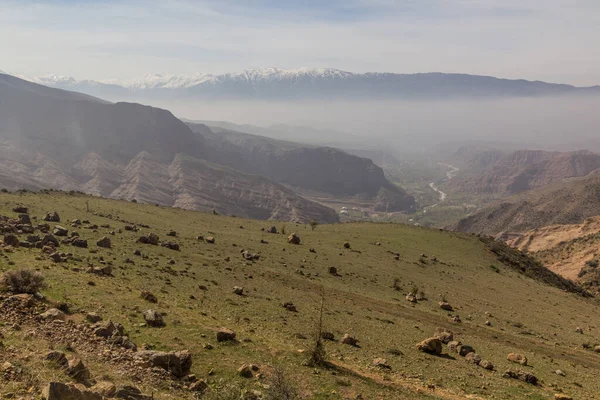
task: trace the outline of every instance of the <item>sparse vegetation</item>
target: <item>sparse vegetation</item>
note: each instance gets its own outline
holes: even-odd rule
[[[286,375],[281,367],[278,366],[274,368],[273,374],[270,377],[268,383],[268,388],[264,394],[264,400],[299,400],[298,390],[291,380]]]
[[[317,221],[313,219],[313,220],[310,221],[311,230],[313,230],[314,231],[319,224],[318,221]]]
[[[320,304],[315,325],[311,347],[308,349],[309,357],[306,363],[307,366],[314,367],[324,366],[326,362],[326,352],[323,340],[324,321],[323,321],[325,302],[325,292],[322,286],[321,293]]]
[[[28,269],[17,269],[19,270],[8,271],[3,274],[1,278],[1,286],[6,290],[16,294],[34,294],[40,291],[46,287],[45,280],[41,273]]]

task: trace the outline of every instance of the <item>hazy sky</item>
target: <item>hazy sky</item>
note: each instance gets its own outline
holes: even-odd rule
[[[14,1],[0,0],[0,70],[27,75],[55,74],[94,79],[129,79],[150,73],[221,73],[268,66],[287,68],[310,67],[329,67],[358,72],[372,71],[405,73],[438,71],[470,73],[587,85],[600,84],[600,0],[244,0],[142,0],[22,0]]]

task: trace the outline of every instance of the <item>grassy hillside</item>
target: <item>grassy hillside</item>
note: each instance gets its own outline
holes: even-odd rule
[[[90,243],[88,249],[62,244],[57,251],[74,254],[67,262],[54,263],[38,249],[8,248],[0,259],[0,273],[25,267],[40,270],[49,286],[42,291],[47,303],[37,303],[39,312],[55,303],[66,303],[70,312],[66,319],[82,323],[87,312],[98,312],[103,319],[121,323],[137,347],[159,350],[189,350],[194,358],[191,372],[208,383],[213,391],[204,398],[213,398],[231,384],[266,393],[274,367],[281,368],[306,399],[415,399],[510,398],[551,399],[560,391],[579,399],[593,399],[600,391],[600,355],[581,347],[600,343],[600,315],[597,301],[541,283],[514,264],[513,253],[500,255],[510,266],[499,261],[498,249],[472,235],[400,225],[367,223],[319,225],[313,231],[309,225],[277,223],[278,235],[265,232],[272,223],[53,192],[45,194],[0,194],[0,215],[16,217],[13,207],[23,203],[39,221],[46,212],[57,211],[65,228],[76,231]],[[108,380],[118,385],[133,384],[156,399],[191,399],[198,396],[185,388],[189,384],[127,362],[131,354],[92,337],[87,340],[58,324],[24,321],[18,331],[13,325],[14,313],[4,305],[9,294],[0,294],[1,341],[0,366],[9,361],[20,373],[0,375],[0,397],[39,398],[38,392],[49,380],[70,381],[70,377],[41,358],[50,347],[81,358],[97,381]],[[432,336],[437,327],[453,330],[455,338],[474,347],[478,354],[495,365],[493,372],[474,365],[444,346],[442,357],[419,352],[414,345]],[[330,368],[312,368],[301,365],[306,360],[321,301],[324,292],[324,329],[334,334],[335,341],[324,341]],[[141,235],[151,233],[180,245],[180,251],[135,242]],[[537,386],[501,376],[508,369],[529,371],[541,381]],[[149,308],[164,313],[165,328],[146,327],[142,313]],[[216,331],[223,326],[236,331],[238,344],[217,343]],[[241,378],[236,370],[246,362],[259,366],[254,378]],[[88,265],[99,267],[112,263],[112,276],[101,276],[86,272]],[[508,352],[524,353],[529,361],[526,367],[506,361]],[[347,332],[358,339],[359,347],[344,345],[338,340]],[[142,289],[157,295],[157,305],[139,298]],[[374,358],[386,358],[391,370],[372,367]],[[107,235],[112,241],[112,249],[96,247],[96,241]],[[259,260],[249,261],[242,258],[242,249],[261,254]],[[413,304],[404,298],[412,290],[425,298]],[[288,244],[286,237],[294,231],[301,239],[301,245]],[[442,311],[437,302],[447,300],[456,311]],[[285,302],[294,302],[297,313],[282,307]],[[234,286],[243,286],[243,296],[231,293]],[[138,224],[139,232],[125,230],[125,225]],[[214,245],[196,238],[214,236]],[[71,228],[70,220],[90,221]],[[450,316],[459,315],[463,322],[451,322]],[[336,267],[338,275],[328,273],[331,266]],[[178,236],[166,236],[173,229]]]

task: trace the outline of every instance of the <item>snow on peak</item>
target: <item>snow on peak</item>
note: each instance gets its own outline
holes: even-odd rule
[[[330,68],[310,69],[312,68],[284,69],[273,67],[249,69],[242,72],[217,75],[199,73],[190,75],[184,74],[150,74],[131,80],[120,80],[114,79],[97,81],[89,80],[77,80],[71,76],[48,75],[32,78],[22,77],[33,82],[53,87],[68,88],[74,88],[82,84],[95,86],[100,85],[114,85],[133,90],[160,89],[180,89],[193,87],[205,83],[220,83],[230,81],[257,83],[262,82],[291,81],[299,79],[343,79],[356,75],[352,73]]]

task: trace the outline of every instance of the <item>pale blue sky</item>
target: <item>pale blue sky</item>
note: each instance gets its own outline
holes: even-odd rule
[[[55,74],[94,79],[130,79],[149,73],[221,73],[268,66],[287,68],[312,67],[329,67],[358,72],[372,71],[405,73],[438,71],[471,73],[513,78],[535,79],[584,85],[600,84],[600,0],[248,0],[244,1],[228,0],[83,0],[34,0],[22,1],[0,0],[0,70],[27,75]]]

